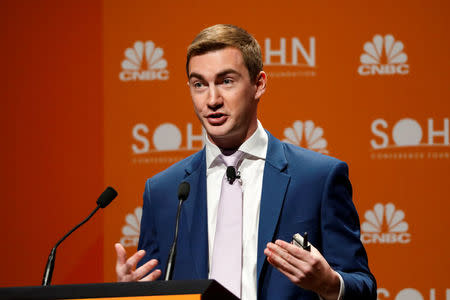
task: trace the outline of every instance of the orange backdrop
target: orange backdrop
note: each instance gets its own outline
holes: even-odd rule
[[[69,62],[70,68],[82,68],[73,59],[82,55],[87,63],[82,75],[96,77],[88,80],[81,76],[69,82],[67,77],[57,76],[55,84],[40,92],[37,99],[46,105],[46,91],[61,90],[61,107],[39,108],[43,119],[65,110],[79,109],[80,113],[69,111],[83,145],[71,141],[69,153],[75,152],[75,145],[96,159],[89,163],[81,157],[69,157],[64,174],[56,179],[59,184],[71,172],[79,172],[83,201],[90,205],[103,186],[98,181],[117,188],[120,196],[104,213],[102,230],[92,223],[79,238],[103,237],[103,249],[97,247],[91,252],[67,244],[59,251],[74,254],[73,265],[56,267],[56,273],[72,270],[74,275],[66,283],[78,281],[85,276],[73,266],[81,264],[80,253],[102,256],[104,260],[86,267],[90,270],[103,267],[103,272],[90,281],[113,281],[115,257],[113,242],[121,241],[131,254],[135,249],[139,232],[140,209],[145,180],[175,162],[200,149],[202,129],[193,112],[185,72],[186,47],[202,28],[218,23],[232,23],[245,28],[256,37],[262,47],[265,67],[269,79],[267,92],[260,103],[259,118],[265,128],[279,138],[341,159],[349,163],[355,202],[362,226],[362,238],[368,252],[370,266],[377,279],[380,299],[450,299],[447,271],[450,267],[448,256],[450,249],[446,231],[450,224],[445,216],[449,210],[450,129],[449,80],[448,35],[450,6],[446,1],[379,1],[375,2],[297,1],[278,3],[271,1],[231,1],[206,4],[200,1],[171,2],[108,0],[109,1],[70,4],[76,8],[90,7],[89,17],[73,8],[72,19],[63,21],[66,27],[82,26],[73,19],[83,19],[83,27],[94,28],[79,33],[86,39],[78,44],[72,31],[75,46],[66,48],[65,59],[52,64],[55,69]],[[41,149],[33,156],[47,167],[61,165],[57,157],[48,155],[47,149]],[[16,211],[11,215],[19,224],[15,236],[30,226],[30,219]],[[90,209],[81,207],[79,199],[72,195],[75,210],[70,216],[77,220]],[[41,230],[55,239],[73,223],[63,219],[61,231]],[[13,99],[22,82],[18,78],[7,92],[7,99]],[[29,189],[20,190],[21,195],[12,194],[12,187],[7,187],[12,199],[28,199]],[[43,268],[46,253],[39,253],[31,263]],[[33,18],[21,9],[9,22]],[[56,152],[62,136],[45,143]],[[70,100],[74,94],[91,92],[75,104]],[[21,141],[15,147],[29,151],[35,145]],[[48,185],[47,178],[40,176],[33,183],[37,186]],[[65,11],[68,7],[45,1],[54,10]],[[34,218],[46,217],[45,209],[35,208]],[[58,203],[46,199],[45,192],[32,202]],[[81,114],[96,114],[90,122],[83,122]],[[9,114],[10,121],[31,119]],[[8,174],[19,171],[10,160]],[[18,135],[9,130],[4,134],[12,140]],[[42,17],[48,13],[41,9],[32,15]],[[16,245],[29,245],[18,238],[12,241]],[[46,69],[44,76],[55,78],[53,71]],[[33,37],[45,34],[33,28]],[[95,139],[87,150],[88,136]],[[9,154],[18,160],[18,153],[10,150]],[[12,180],[24,179],[23,174],[18,174]],[[31,91],[22,92],[24,96],[31,96]],[[37,164],[30,157],[27,164]],[[85,232],[99,230],[98,235]],[[62,118],[68,125],[72,119]],[[34,103],[28,99],[24,106]],[[39,131],[41,139],[47,135]],[[15,27],[11,32],[21,32]]]
[[[3,69],[0,75],[1,116],[0,121],[1,143],[0,168],[1,206],[0,215],[2,243],[0,249],[1,264],[0,286],[37,285],[41,283],[44,267],[51,248],[68,230],[82,220],[95,206],[95,200],[104,188],[103,177],[103,125],[101,17],[101,2],[88,0],[76,1],[14,1],[0,1],[0,53]],[[100,214],[61,245],[58,251],[53,280],[54,284],[93,282],[103,281],[103,216]]]

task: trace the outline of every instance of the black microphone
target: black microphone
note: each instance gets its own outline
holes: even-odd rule
[[[59,245],[73,232],[85,223],[96,213],[99,208],[104,208],[111,203],[112,200],[117,196],[117,192],[111,187],[107,187],[103,193],[100,196],[96,202],[97,206],[85,220],[80,223],[67,233],[63,238],[58,241],[51,251],[45,268],[42,284],[44,286],[50,285],[55,262],[56,250]]]
[[[228,180],[230,184],[234,184],[233,183],[236,179],[240,179],[239,173],[240,172],[236,173],[236,170],[234,166],[228,166],[226,172],[227,180]]]
[[[176,250],[178,234],[179,226],[179,220],[181,209],[182,204],[187,198],[189,194],[190,190],[190,186],[188,182],[184,181],[180,183],[178,190],[178,198],[179,200],[177,212],[174,239],[172,246],[170,250],[167,262],[166,270],[165,275],[165,280],[172,280],[174,266],[175,262],[176,254]]]

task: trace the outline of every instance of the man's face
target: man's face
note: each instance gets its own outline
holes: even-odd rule
[[[189,85],[195,111],[205,129],[211,141],[221,148],[227,149],[236,148],[252,135],[257,127],[257,106],[259,99],[264,92],[266,79],[265,73],[261,71],[256,81],[251,80],[243,59],[242,54],[237,48],[228,47],[223,49],[192,57],[189,63]]]

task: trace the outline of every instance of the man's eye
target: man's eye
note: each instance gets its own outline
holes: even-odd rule
[[[203,84],[200,82],[194,82],[193,84],[194,88],[199,88],[203,87]]]
[[[229,78],[225,78],[223,81],[224,84],[229,84],[233,83],[233,80]]]

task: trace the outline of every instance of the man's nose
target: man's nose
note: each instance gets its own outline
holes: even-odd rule
[[[209,89],[210,89],[209,93],[208,106],[209,107],[212,109],[216,109],[222,106],[223,104],[223,99],[221,94],[219,90],[216,85],[210,85]]]

